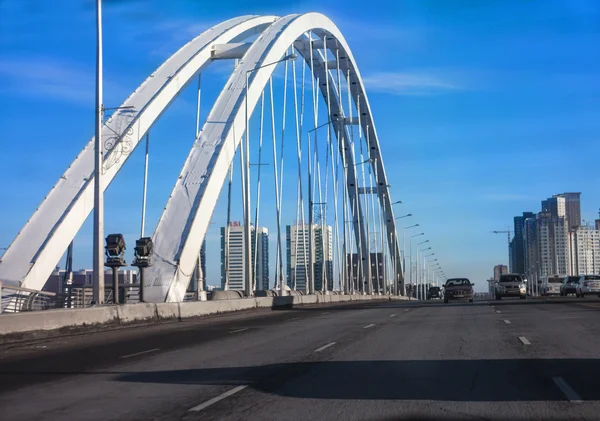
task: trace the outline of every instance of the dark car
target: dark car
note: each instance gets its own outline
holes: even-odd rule
[[[469,279],[465,278],[452,278],[447,280],[444,286],[444,303],[447,303],[451,300],[467,300],[472,303],[474,294],[473,285]]]
[[[441,288],[437,286],[431,286],[428,291],[427,298],[428,300],[435,299],[441,299],[442,297]]]
[[[580,276],[566,276],[564,279],[562,284],[560,288],[560,296],[567,296],[570,294],[575,294],[578,298],[580,294],[579,282]]]

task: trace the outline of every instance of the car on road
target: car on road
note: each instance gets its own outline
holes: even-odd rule
[[[578,286],[579,284],[579,297],[583,298],[587,295],[592,294],[600,296],[600,275],[583,275],[579,277]]]
[[[581,291],[579,283],[580,277],[578,276],[566,276],[563,281],[560,288],[560,296],[567,296],[570,294],[575,294],[579,298]]]
[[[553,295],[560,295],[560,291],[562,282],[563,282],[564,276],[556,275],[552,275],[554,276],[549,276],[545,277],[542,281],[542,285],[540,291],[542,296]]]
[[[428,300],[435,299],[441,299],[442,297],[442,292],[440,287],[436,286],[431,286],[428,291],[427,298]]]
[[[502,274],[499,280],[496,284],[495,289],[495,296],[496,300],[500,300],[504,297],[518,297],[521,299],[526,299],[527,295],[526,288],[526,281],[522,278],[520,274]]]
[[[469,302],[473,302],[474,292],[473,288],[474,284],[470,280],[466,278],[452,278],[447,280],[444,286],[444,303],[447,303],[451,300],[468,300]]]

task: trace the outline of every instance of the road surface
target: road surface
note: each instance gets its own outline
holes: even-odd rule
[[[519,420],[554,419],[598,419],[600,412],[600,300],[567,298],[547,300],[510,300],[448,304],[437,302],[382,302],[331,307],[315,307],[281,311],[257,311],[167,324],[63,337],[0,347],[0,413],[3,420],[282,420],[513,419]]]

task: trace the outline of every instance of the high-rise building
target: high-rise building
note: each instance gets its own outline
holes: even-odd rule
[[[510,241],[508,246],[509,252],[509,257],[508,261],[509,263],[508,267],[509,267],[511,273],[513,273],[516,265],[515,261],[516,257],[515,248],[515,238],[513,237]]]
[[[221,280],[222,288],[225,289],[227,275],[229,279],[228,290],[244,290],[245,270],[245,265],[244,226],[236,222],[232,222],[229,227],[228,248],[226,242],[226,227],[221,227]],[[251,249],[253,270],[256,270],[256,290],[262,290],[269,289],[269,260],[268,229],[263,227],[257,227],[251,226]]]
[[[571,274],[575,275],[600,274],[600,231],[586,226],[580,226],[570,233],[569,232],[571,245],[570,249],[571,253]]]
[[[553,195],[552,197],[542,201],[541,211],[550,213],[552,218],[562,217],[566,217],[566,200],[563,194]]]
[[[570,192],[563,194],[565,200],[566,216],[568,220],[569,224],[569,231],[572,231],[581,225],[581,219],[580,200],[581,192]]]
[[[287,283],[290,288],[295,288],[299,290],[306,290],[308,277],[309,265],[309,225],[287,225],[286,230],[287,270]],[[325,279],[328,290],[333,290],[333,261],[332,238],[332,226],[326,226],[324,231],[322,225],[314,224],[312,228],[314,239],[313,261],[314,263],[314,280],[315,290],[319,291],[323,290],[323,280]]]
[[[525,237],[524,239],[525,222],[527,218],[534,218],[535,214],[532,212],[523,212],[522,216],[518,216],[514,217],[514,233],[511,257],[512,265],[510,270],[513,273],[525,274]]]
[[[534,214],[534,216],[526,218],[524,222],[523,240],[524,250],[524,274],[526,279],[529,279],[535,282],[538,278],[539,264],[538,243],[537,236],[537,218]]]
[[[502,264],[494,266],[494,273],[493,280],[495,281],[499,281],[501,276],[501,275],[509,273],[508,271],[508,267],[505,265],[500,265]]]
[[[566,217],[552,217],[550,212],[540,212],[536,218],[536,229],[538,261],[539,261],[537,274],[539,278],[551,275],[566,275],[570,274],[570,248],[568,232],[568,223]]]

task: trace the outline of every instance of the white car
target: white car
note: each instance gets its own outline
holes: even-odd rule
[[[600,275],[582,275],[579,280],[579,296],[583,298],[587,293],[587,295],[592,294],[598,295],[600,298]]]
[[[518,297],[521,299],[526,299],[527,295],[526,288],[526,283],[527,281],[522,278],[520,274],[502,274],[499,281],[496,283],[495,292],[495,296],[496,300],[500,300],[504,297]]]
[[[561,295],[561,286],[563,282],[564,276],[549,276],[544,280],[542,290],[542,295]]]

